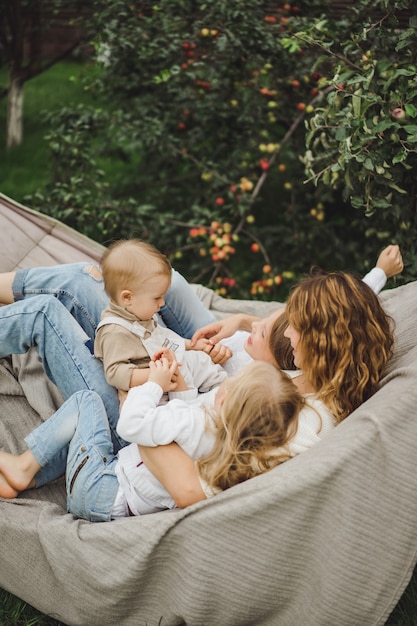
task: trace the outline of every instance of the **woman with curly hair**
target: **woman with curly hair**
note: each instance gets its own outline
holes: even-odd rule
[[[291,343],[295,367],[303,370],[299,382],[316,395],[331,411],[339,423],[375,392],[385,366],[392,354],[393,342],[393,323],[382,307],[376,295],[362,280],[346,273],[327,273],[315,271],[312,275],[298,284],[289,297],[286,309],[288,326],[284,333]]]

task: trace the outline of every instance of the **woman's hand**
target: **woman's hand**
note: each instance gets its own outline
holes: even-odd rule
[[[209,355],[214,364],[222,364],[229,360],[233,354],[232,350],[226,346],[219,344],[214,345],[207,339],[203,337],[194,342],[193,346],[190,345],[190,341],[188,342],[189,348],[186,349],[197,350],[202,351]]]
[[[191,347],[193,348],[197,341],[205,337],[213,346],[221,340],[234,334],[238,330],[245,330],[250,331],[252,322],[257,321],[261,318],[243,314],[237,314],[207,325],[196,331],[191,339]]]
[[[402,256],[400,249],[398,245],[388,245],[380,254],[377,261],[376,266],[384,271],[388,279],[402,272],[404,267]]]

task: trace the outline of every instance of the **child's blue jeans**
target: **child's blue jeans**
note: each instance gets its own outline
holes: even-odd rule
[[[72,395],[51,418],[47,420],[24,439],[42,468],[35,478],[37,488],[66,473],[67,510],[76,517],[95,522],[100,521],[109,521],[118,488],[118,482],[115,472],[117,457],[114,453],[105,408],[99,396],[94,391],[81,391]]]

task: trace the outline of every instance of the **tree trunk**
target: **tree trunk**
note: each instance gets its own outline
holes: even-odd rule
[[[9,86],[8,101],[7,126],[7,149],[20,145],[23,137],[23,87],[24,83],[17,77],[11,77]]]

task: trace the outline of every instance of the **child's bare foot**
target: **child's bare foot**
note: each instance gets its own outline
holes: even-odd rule
[[[0,496],[4,498],[10,499],[15,498],[17,497],[18,493],[14,488],[10,486],[5,477],[3,474],[0,474]]]
[[[5,452],[0,452],[0,496],[4,498],[15,498],[19,492],[34,486],[34,475],[39,468],[32,454],[29,450],[20,455],[15,455]],[[35,461],[35,467],[33,464]]]

